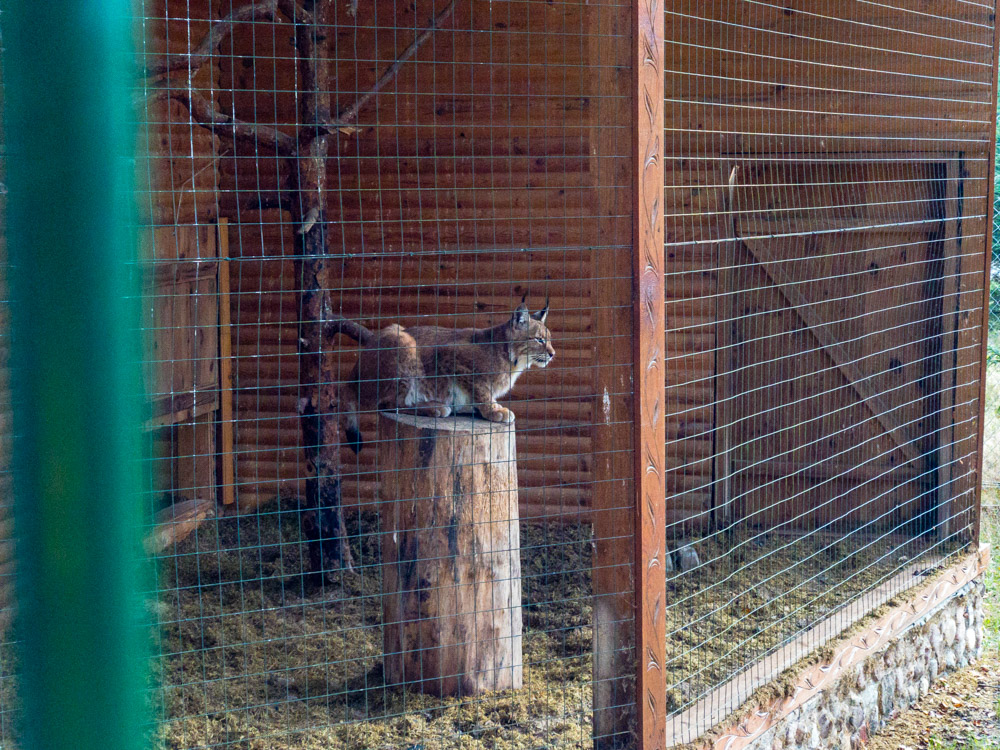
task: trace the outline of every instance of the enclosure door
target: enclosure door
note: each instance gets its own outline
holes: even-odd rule
[[[955,285],[960,266],[957,220],[960,174],[954,161],[873,157],[861,160],[829,162],[745,161],[734,177],[731,195],[736,241],[722,251],[719,314],[719,439],[725,446],[723,494],[716,503],[720,516],[779,531],[869,529],[912,532],[933,526],[937,504],[949,496],[946,487],[951,466],[953,394],[956,374]]]
[[[170,492],[178,499],[214,502],[216,498],[216,453],[217,411],[220,405],[219,350],[219,268],[216,226],[204,224],[156,228],[149,235],[151,263],[145,274],[148,308],[146,312],[146,380],[151,399],[149,420],[146,425],[157,440],[154,487],[159,492]]]

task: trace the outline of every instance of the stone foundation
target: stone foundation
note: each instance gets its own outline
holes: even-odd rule
[[[850,750],[863,746],[869,737],[903,709],[909,707],[928,692],[931,683],[943,675],[966,666],[980,656],[983,639],[983,598],[985,590],[980,578],[970,582],[919,620],[901,632],[881,649],[845,672],[836,684],[815,695],[746,746],[759,750]]]

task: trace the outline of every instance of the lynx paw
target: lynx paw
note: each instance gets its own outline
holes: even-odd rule
[[[485,416],[491,421],[497,422],[512,423],[515,418],[513,412],[505,407],[497,405]]]
[[[419,413],[424,416],[438,418],[444,418],[450,416],[452,410],[450,407],[444,404],[435,404],[433,405],[421,405],[419,408]]]

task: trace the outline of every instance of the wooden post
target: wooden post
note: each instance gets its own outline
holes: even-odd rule
[[[958,377],[958,334],[960,310],[958,287],[961,270],[961,254],[962,250],[960,196],[964,192],[961,164],[963,160],[961,154],[950,155],[940,169],[939,182],[944,181],[940,188],[941,238],[933,244],[939,245],[942,281],[940,290],[941,302],[940,354],[938,363],[940,400],[937,414],[936,521],[938,539],[945,540],[950,537],[953,511],[954,484],[955,396]]]
[[[633,346],[633,243],[634,138],[632,49],[627,42],[633,34],[633,7],[597,2],[588,6],[591,27],[599,32],[590,36],[590,59],[596,62],[595,74],[599,95],[592,99],[593,115],[591,170],[597,193],[600,239],[591,256],[595,279],[591,288],[595,393],[592,431],[593,615],[593,738],[595,750],[614,750],[635,745],[636,712],[635,567],[635,530]]]
[[[665,603],[666,523],[665,494],[665,297],[664,274],[665,242],[664,209],[664,90],[665,12],[656,0],[636,3],[633,49],[636,92],[633,107],[636,135],[634,158],[633,260],[634,288],[635,476],[636,506],[635,565],[636,607],[638,739],[642,750],[655,750],[666,746]]]
[[[229,257],[229,234],[228,219],[220,218],[218,226],[219,237],[218,246],[219,265],[218,269],[219,309],[219,360],[220,404],[218,446],[220,458],[218,476],[222,504],[229,505],[235,502],[235,446],[233,404],[233,365]]]
[[[490,691],[522,688],[522,631],[516,455],[514,426],[465,417],[439,419],[384,413],[379,416],[377,463],[382,503],[383,628],[386,683],[441,696],[470,696]]]

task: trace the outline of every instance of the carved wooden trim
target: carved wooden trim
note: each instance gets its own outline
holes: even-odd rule
[[[635,207],[633,215],[635,346],[636,437],[635,441],[637,509],[636,528],[637,678],[637,728],[639,747],[649,750],[666,747],[665,707],[666,687],[664,670],[665,638],[665,423],[664,412],[665,374],[664,219],[663,212],[664,180],[663,148],[664,130],[664,48],[665,12],[658,0],[637,0],[635,7],[634,59],[635,63]]]
[[[825,662],[808,666],[800,673],[787,697],[779,698],[762,707],[751,707],[736,713],[720,732],[705,740],[692,743],[700,750],[742,750],[788,715],[819,693],[835,685],[847,670],[877,652],[906,629],[933,611],[936,607],[983,573],[990,563],[990,547],[984,544],[975,551],[962,557],[943,574],[917,590],[907,601],[855,633],[834,644],[832,658]],[[909,567],[884,585],[887,600],[893,596],[905,579],[912,580],[913,570]],[[864,608],[859,609],[859,618],[871,609],[871,599],[865,596]],[[810,633],[822,632],[826,626],[825,621],[812,629]],[[831,617],[845,623],[843,611]],[[807,651],[812,651],[821,643],[811,643]],[[704,715],[707,709],[695,706]],[[777,664],[775,678],[781,670]]]

